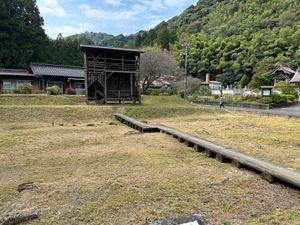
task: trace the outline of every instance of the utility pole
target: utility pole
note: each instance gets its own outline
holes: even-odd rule
[[[185,47],[185,66],[184,81],[184,97],[186,100],[187,96],[187,74],[188,58],[188,51],[190,46],[188,42],[186,42],[181,46]]]

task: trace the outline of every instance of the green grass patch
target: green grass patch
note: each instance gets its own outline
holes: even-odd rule
[[[129,116],[139,119],[143,119],[164,118],[172,116],[180,116],[192,114],[211,113],[219,112],[218,110],[198,107],[193,105],[177,96],[166,97],[168,96],[144,96],[142,105],[122,104],[94,105],[84,105],[81,96],[67,96],[27,95],[23,95],[24,98],[17,95],[9,95],[11,100],[11,101],[8,105],[0,104],[0,121],[2,122],[45,122],[49,123],[53,122],[60,123],[71,122],[75,123],[89,121],[112,120],[115,113],[124,113]],[[21,102],[21,98],[24,104],[17,104],[17,102]],[[38,104],[38,102],[45,102],[42,104]],[[73,104],[66,104],[71,101]]]
[[[0,105],[31,105],[29,106],[36,105],[80,105],[85,104],[85,96],[71,95],[58,95],[56,96],[44,94],[1,94],[0,97]]]

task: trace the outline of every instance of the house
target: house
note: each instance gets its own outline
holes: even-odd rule
[[[86,95],[87,101],[93,101],[104,104],[110,101],[127,101],[140,102],[140,91],[139,87],[140,67],[140,55],[144,51],[133,49],[115,48],[109,47],[86,45],[81,45],[80,48],[84,55],[85,73]]]
[[[174,76],[170,75],[162,75],[162,76],[158,78],[151,83],[149,87],[152,88],[171,88],[177,80],[178,79]]]
[[[24,69],[0,69],[0,92],[8,93],[12,92],[16,89],[18,89],[18,86],[22,83],[31,83],[32,85],[32,92],[36,92],[40,91],[39,82],[40,82],[38,78],[35,75]]]
[[[19,84],[24,83],[30,83],[32,86],[32,93],[41,92],[45,92],[47,88],[56,85],[60,87],[60,92],[65,93],[67,88],[71,88],[75,90],[77,94],[81,94],[84,90],[84,68],[80,67],[63,65],[58,65],[35,63],[31,63],[28,70],[22,69],[0,69],[0,92],[8,93],[12,92],[16,89],[18,89]]]
[[[290,68],[288,64],[279,64],[277,68],[272,72],[271,71],[271,75],[274,80],[274,86],[276,85],[277,81],[284,81],[289,82],[292,78],[294,76],[295,72],[294,70]]]
[[[210,79],[210,75],[211,74],[207,73],[206,72],[205,81],[200,83],[205,86],[206,86],[211,90],[217,90],[215,91],[221,90],[222,86],[222,83],[217,81],[211,81]]]
[[[35,63],[30,63],[30,72],[36,76],[40,82],[39,87],[41,91],[45,91],[49,87],[56,85],[56,86],[60,87],[60,92],[64,94],[67,88],[71,88],[75,90],[77,94],[81,94],[84,90],[84,68],[82,67],[62,65],[43,64]]]
[[[294,83],[298,85],[300,89],[300,69],[298,69],[290,81],[290,83]]]

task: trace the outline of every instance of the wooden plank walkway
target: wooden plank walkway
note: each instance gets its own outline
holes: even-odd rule
[[[275,182],[277,180],[286,183],[295,187],[300,188],[300,172],[294,169],[289,168],[277,165],[269,161],[265,160],[246,154],[234,149],[225,147],[200,138],[196,136],[165,126],[161,125],[150,125],[143,123],[121,114],[116,114],[116,118],[120,121],[138,130],[142,129],[142,132],[149,132],[148,129],[152,132],[158,132],[165,133],[172,136],[189,147],[193,147],[196,151],[205,153],[204,154],[208,157],[216,158],[219,162],[224,163],[231,163],[240,169],[242,167],[250,169],[261,174],[264,179],[271,183]]]
[[[143,133],[160,132],[159,128],[156,126],[149,125],[147,124],[136,120],[122,114],[118,113],[119,114],[115,114],[115,118],[118,120],[122,123],[127,125],[136,130],[138,130]]]

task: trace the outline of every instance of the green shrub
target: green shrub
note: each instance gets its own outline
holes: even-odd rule
[[[290,82],[281,81],[279,82],[275,85],[275,89],[281,91],[282,94],[290,95],[294,95],[295,97],[297,96],[296,85],[294,84],[288,83]]]
[[[161,90],[159,89],[153,89],[152,92],[152,96],[159,96],[161,92]]]
[[[201,85],[199,88],[199,95],[204,96],[210,96],[211,95],[211,91],[210,90],[207,86]]]
[[[296,97],[297,96],[293,95],[288,94],[286,95],[288,99],[288,101],[293,102],[295,101]]]
[[[197,93],[194,93],[192,96],[191,100],[194,101],[198,100],[199,96]]]
[[[61,89],[57,86],[52,86],[47,88],[47,93],[50,95],[58,95],[60,90]]]
[[[146,90],[145,94],[148,95],[155,96],[159,96],[161,94],[161,90],[159,89],[150,88]]]
[[[185,97],[184,91],[180,91],[179,94],[180,97],[183,98]]]
[[[272,102],[272,97],[261,97],[263,98],[259,99],[259,102],[263,104],[271,104]]]
[[[271,97],[272,99],[272,103],[278,104],[283,103],[284,103],[288,102],[288,98],[287,95],[275,93],[273,93]]]
[[[161,90],[161,95],[166,96],[176,95],[177,93],[177,88],[175,87],[162,87]]]
[[[66,90],[66,94],[69,95],[76,95],[76,93],[75,89],[71,88],[67,88]]]
[[[32,92],[32,85],[30,83],[26,82],[27,83],[20,83],[18,86],[18,88],[13,90],[13,93],[20,94],[31,94]]]

